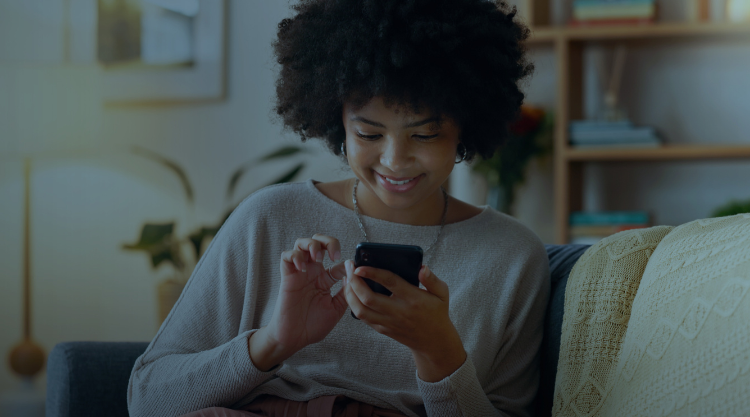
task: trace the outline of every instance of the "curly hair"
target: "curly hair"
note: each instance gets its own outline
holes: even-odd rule
[[[387,106],[396,104],[416,112],[425,107],[438,117],[450,116],[457,121],[461,130],[461,141],[466,147],[467,160],[478,154],[488,158],[503,144],[508,134],[507,125],[517,117],[524,95],[518,83],[533,72],[533,65],[526,60],[523,42],[529,35],[529,29],[515,19],[516,7],[511,8],[503,1],[473,0],[302,0],[293,7],[297,15],[279,22],[277,37],[273,44],[276,60],[281,66],[276,85],[277,99],[275,110],[286,126],[305,139],[322,138],[335,155],[339,155],[341,143],[346,139],[341,113],[345,102],[359,109],[375,96],[383,97]]]

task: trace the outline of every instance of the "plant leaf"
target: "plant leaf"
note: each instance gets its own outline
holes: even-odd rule
[[[285,146],[257,159],[249,161],[243,164],[231,174],[227,190],[227,201],[231,201],[233,199],[234,193],[241,177],[250,169],[254,167],[256,163],[261,163],[277,159],[289,157],[300,153],[307,152],[305,149],[297,146]]]
[[[232,173],[229,183],[227,193],[227,201],[231,201],[236,187],[239,180],[244,174],[248,169],[252,167],[252,160],[251,162],[245,163]]]
[[[300,163],[273,182],[268,185],[280,184],[292,181],[303,168],[304,168],[305,164],[304,163]]]
[[[203,242],[205,238],[215,236],[218,232],[220,226],[215,226],[213,227],[202,227],[190,234],[188,238],[193,246],[196,255],[195,259],[199,259],[201,255],[201,247]]]
[[[186,197],[189,203],[193,205],[194,197],[193,189],[185,172],[177,163],[160,155],[157,153],[147,149],[137,146],[133,146],[133,152],[157,162],[174,172],[178,177],[182,184],[185,191]]]
[[[139,242],[133,245],[124,245],[124,249],[137,250],[147,250],[155,245],[160,244],[173,235],[174,226],[174,222],[170,223],[164,224],[145,224],[142,229]]]
[[[178,269],[182,269],[184,265],[179,250],[179,244],[175,239],[173,235],[174,223],[169,223],[165,224],[145,224],[142,229],[140,238],[138,243],[134,244],[124,244],[122,249],[131,250],[139,250],[147,252],[151,256],[152,267],[157,268],[163,261],[169,261]]]
[[[306,151],[302,148],[297,146],[285,146],[264,156],[259,158],[259,162],[264,162],[275,159],[283,158],[300,153]]]

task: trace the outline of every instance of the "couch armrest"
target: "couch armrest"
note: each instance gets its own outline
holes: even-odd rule
[[[149,342],[66,342],[57,344],[50,353],[47,366],[47,384],[46,413],[47,417],[64,417],[107,416],[111,417],[128,416],[126,395],[129,378],[136,359],[145,351]]]

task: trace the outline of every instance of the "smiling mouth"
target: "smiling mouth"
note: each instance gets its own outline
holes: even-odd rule
[[[411,177],[412,178],[398,179],[393,179],[385,176],[379,173],[376,173],[382,178],[389,183],[395,185],[403,185],[408,183],[418,178],[419,178],[419,176]]]

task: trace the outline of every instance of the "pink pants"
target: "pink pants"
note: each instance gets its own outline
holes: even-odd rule
[[[211,407],[186,414],[180,417],[405,417],[402,412],[380,408],[353,400],[341,395],[337,396],[324,396],[305,402],[292,401],[272,396],[263,396],[239,410],[235,410],[219,407]]]

